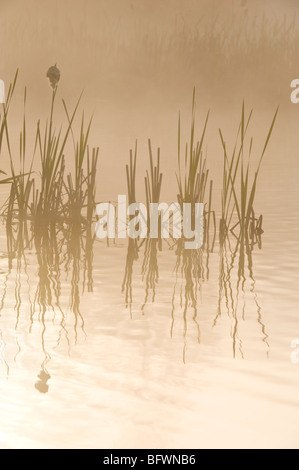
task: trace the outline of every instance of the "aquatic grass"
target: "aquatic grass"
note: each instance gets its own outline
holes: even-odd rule
[[[11,186],[10,195],[6,207],[6,211],[7,221],[10,222],[14,217],[18,217],[19,221],[24,221],[27,217],[28,210],[30,209],[30,200],[34,185],[34,181],[32,177],[32,171],[34,158],[33,154],[28,171],[26,169],[27,154],[26,152],[27,148],[26,106],[27,91],[25,87],[24,96],[24,109],[22,130],[20,131],[19,144],[19,169],[16,170],[12,154],[8,129],[6,134],[10,160],[11,182]]]
[[[204,156],[203,149],[209,117],[209,110],[206,116],[202,130],[199,139],[196,141],[195,131],[196,127],[195,110],[195,89],[194,87],[192,102],[192,111],[190,139],[185,145],[185,153],[183,159],[181,153],[181,119],[179,114],[178,129],[178,171],[176,175],[178,187],[178,201],[181,206],[185,203],[204,203],[204,244],[207,248],[207,257],[206,261],[207,279],[209,275],[209,259],[208,255],[210,250],[209,242],[210,224],[211,215],[213,216],[214,226],[214,233],[211,252],[214,248],[216,229],[215,214],[212,210],[213,181],[210,179],[209,189],[208,202],[206,207],[206,191],[209,179],[209,170],[207,167],[207,157]],[[192,313],[192,322],[196,325],[198,343],[200,343],[200,326],[198,322],[198,309],[197,302],[198,292],[205,279],[204,258],[204,254],[203,249],[197,250],[184,250],[184,239],[179,239],[176,244],[176,262],[174,270],[176,274],[176,283],[173,290],[172,309],[172,316],[171,337],[173,334],[175,319],[175,299],[176,287],[179,271],[186,284],[181,286],[179,304],[182,310],[184,343],[183,357],[183,361],[186,362],[186,352],[188,328],[188,318],[190,308]],[[192,207],[194,212],[195,206]]]
[[[132,317],[133,291],[132,285],[133,277],[133,270],[134,262],[138,259],[139,255],[139,248],[137,239],[129,238],[128,242],[127,253],[124,276],[122,284],[121,291],[125,296],[125,300],[126,308],[129,308],[130,312],[130,317]],[[132,204],[136,202],[136,178],[137,156],[138,145],[136,139],[134,154],[132,149],[130,149],[129,158],[129,164],[126,165],[126,177],[127,185],[128,203]],[[132,214],[130,217],[131,218],[135,217]]]
[[[1,154],[3,142],[3,138],[4,138],[7,132],[7,121],[11,102],[15,89],[19,72],[17,68],[13,81],[10,83],[9,88],[7,94],[5,103],[3,103],[1,108],[2,112],[0,114],[0,154]],[[2,170],[1,173],[3,173]]]
[[[90,156],[90,151],[87,145],[87,177],[86,182],[87,204],[87,221],[90,225],[93,219],[95,206],[96,202],[96,179],[97,167],[99,155],[99,148],[93,148]]]
[[[136,173],[137,151],[137,141],[136,139],[135,146],[134,157],[133,155],[133,151],[134,150],[130,149],[130,157],[129,164],[126,165],[126,171],[127,185],[128,197],[129,205],[136,202]]]
[[[15,163],[14,150],[10,143],[9,123],[7,118],[10,101],[16,82],[16,78],[10,89],[4,111],[5,118],[1,123],[1,144],[5,135],[9,155],[11,176],[7,181],[11,183],[10,194],[1,214],[5,216],[9,265],[12,270],[13,259],[17,258],[18,267],[23,258],[26,266],[26,251],[34,246],[37,257],[38,271],[38,283],[34,299],[31,303],[31,324],[33,324],[35,313],[38,309],[45,333],[47,319],[51,309],[54,315],[57,309],[61,315],[61,327],[60,338],[64,331],[69,344],[68,333],[65,324],[65,316],[60,305],[60,295],[61,291],[60,274],[62,263],[66,263],[63,271],[72,273],[69,307],[74,315],[75,340],[77,340],[79,322],[84,334],[84,320],[80,310],[80,301],[79,282],[82,281],[82,288],[92,291],[93,287],[92,271],[94,235],[91,230],[94,217],[96,190],[95,183],[99,149],[89,147],[89,136],[92,119],[85,125],[83,112],[80,131],[77,138],[73,128],[81,96],[79,98],[72,113],[68,112],[66,104],[63,99],[63,105],[67,118],[67,126],[65,131],[55,129],[54,114],[58,81],[52,80],[52,95],[50,113],[43,132],[39,119],[36,129],[33,153],[28,159],[27,144],[26,105],[27,95],[26,88],[24,95],[24,113],[19,142],[19,162]],[[74,144],[73,167],[68,175],[65,170],[65,156],[72,153],[66,145],[72,135]],[[40,172],[33,170],[33,164],[40,167]],[[39,161],[34,157],[39,154]],[[44,352],[44,338],[42,338]]]
[[[255,169],[252,181],[250,183],[250,173],[252,169],[253,136],[250,139],[247,151],[247,157],[245,156],[246,136],[253,112],[251,109],[248,117],[245,116],[245,106],[243,101],[241,117],[234,146],[230,157],[228,154],[227,146],[220,128],[219,130],[220,138],[222,143],[224,164],[223,171],[223,184],[221,196],[222,215],[220,223],[220,236],[221,240],[225,239],[230,228],[235,212],[237,215],[237,223],[233,228],[239,225],[242,233],[247,232],[254,213],[253,207],[256,194],[257,182],[261,164],[265,155],[273,130],[276,120],[279,108],[277,108],[269,128],[262,151]],[[256,229],[260,232],[262,219],[259,219]],[[237,186],[239,176],[239,188]]]
[[[162,251],[161,226],[161,216],[160,213],[158,217],[159,235],[157,239],[151,239],[149,236],[141,243],[145,243],[144,250],[144,255],[141,270],[142,279],[145,284],[145,298],[141,310],[143,314],[149,298],[150,290],[152,291],[152,302],[155,302],[156,289],[156,285],[159,279],[159,275],[157,253],[158,249]],[[160,147],[157,148],[157,153],[156,164],[154,161],[151,140],[148,138],[148,145],[150,169],[146,171],[146,175],[144,179],[145,183],[146,204],[147,212],[150,215],[150,203],[158,204],[160,200],[163,174],[160,171]],[[148,217],[148,235],[150,230],[150,217]]]
[[[150,175],[147,169],[146,173],[145,180],[146,204],[147,208],[149,214],[149,207],[150,203],[159,203],[161,191],[162,181],[163,174],[160,171],[160,148],[157,149],[157,162],[154,166],[152,147],[150,138],[148,139],[148,143],[150,166]]]
[[[73,124],[77,108],[70,115],[64,102],[68,123],[67,132],[55,132],[53,114],[57,86],[53,91],[50,118],[42,135],[40,121],[37,126],[35,147],[27,174],[27,134],[25,111],[20,135],[19,170],[15,170],[9,139],[7,119],[4,128],[7,139],[11,164],[11,195],[8,201],[6,216],[10,230],[8,238],[10,263],[17,251],[18,263],[33,239],[38,259],[38,285],[32,309],[31,323],[37,309],[43,325],[42,341],[45,354],[44,335],[49,314],[60,308],[59,298],[61,289],[60,270],[64,262],[64,271],[71,274],[71,289],[69,306],[74,315],[75,341],[79,323],[84,333],[84,318],[80,311],[80,281],[91,291],[93,287],[92,272],[93,241],[92,228],[93,213],[95,205],[95,183],[99,148],[90,149],[88,142],[92,119],[86,122],[83,113],[79,135],[75,136]],[[251,157],[253,150],[253,139],[250,140],[248,158],[245,158],[245,139],[251,116],[245,118],[245,107],[243,102],[241,121],[237,135],[242,144],[235,144],[231,159],[227,154],[225,142],[221,130],[219,131],[224,152],[224,168],[222,202],[223,215],[231,228],[233,216],[237,214],[238,222],[230,230],[240,225],[242,231],[236,235],[237,247],[229,266],[221,266],[221,282],[228,282],[227,286],[221,286],[221,295],[231,291],[230,275],[235,259],[239,253],[237,293],[237,300],[233,302],[229,312],[232,317],[232,335],[235,356],[238,337],[238,297],[245,279],[245,261],[247,255],[250,278],[254,284],[251,252],[255,243],[259,244],[262,231],[262,216],[256,218],[254,208],[257,176],[274,127],[277,111],[271,124],[253,180],[250,184]],[[179,191],[178,199],[181,204],[185,202],[205,202],[205,241],[207,248],[206,273],[204,267],[204,250],[184,250],[183,239],[177,242],[176,274],[181,273],[180,305],[184,324],[184,362],[188,335],[192,323],[196,326],[197,338],[200,343],[200,327],[198,317],[198,296],[202,284],[208,277],[209,234],[212,215],[215,224],[215,214],[212,210],[213,181],[208,179],[209,172],[203,152],[203,145],[208,120],[207,116],[200,140],[196,144],[195,133],[195,92],[193,93],[191,135],[190,142],[186,144],[185,161],[181,163],[180,152],[180,117],[178,144],[179,172],[177,176]],[[146,238],[141,275],[145,283],[145,300],[141,308],[143,312],[150,296],[154,303],[159,274],[158,265],[158,241]],[[157,150],[157,159],[154,163],[151,141],[148,140],[150,167],[145,176],[146,203],[148,208],[150,202],[159,202],[163,175],[160,170],[160,149]],[[133,297],[132,293],[133,265],[139,254],[138,241],[129,239],[125,273],[122,287],[127,305],[132,315]],[[126,168],[129,203],[136,202],[137,141],[134,154],[130,150],[130,161]],[[66,175],[65,164],[66,143],[72,135],[74,146],[73,161],[75,169]],[[41,172],[39,179],[33,171],[33,158],[37,149],[40,153]],[[65,330],[65,317],[61,310],[61,332]],[[258,305],[259,323],[263,325]],[[209,186],[208,201],[204,201]],[[173,331],[175,302],[173,302]],[[24,99],[24,110],[26,106],[26,89]],[[15,232],[13,225],[14,220],[17,226]],[[219,299],[219,312],[222,307]],[[16,289],[17,297],[21,293]],[[240,190],[238,185],[240,175]]]
[[[196,140],[195,93],[195,88],[193,89],[191,126],[189,142],[185,143],[185,154],[183,159],[181,153],[181,119],[179,114],[178,127],[178,170],[176,176],[178,187],[178,193],[177,198],[182,210],[184,202],[193,204],[192,211],[192,218],[195,213],[195,208],[194,204],[199,203],[204,204],[204,237],[203,244],[207,249],[212,251],[215,243],[216,229],[215,213],[212,209],[213,180],[210,180],[209,187],[208,203],[206,203],[206,194],[209,178],[209,170],[207,167],[207,155],[204,156],[203,150],[209,117],[210,112],[208,111],[198,140]],[[212,245],[210,248],[210,226],[211,216],[212,214],[214,225],[214,232]]]
[[[154,203],[159,204],[161,191],[163,174],[160,171],[160,148],[157,149],[157,155],[156,164],[154,164],[151,141],[149,138],[148,141],[149,159],[150,165],[150,174],[147,169],[145,179],[145,185],[146,203],[147,213],[150,214],[150,204]],[[160,229],[159,232],[159,246],[160,250],[162,241],[160,237]],[[150,219],[148,216],[148,233],[150,229]],[[159,215],[158,225],[161,226],[161,215]],[[151,246],[147,244],[147,249]]]
[[[82,223],[92,222],[93,214],[95,207],[95,187],[96,173],[99,150],[99,148],[92,149],[91,156],[88,141],[92,119],[92,117],[89,121],[85,130],[84,125],[84,114],[83,112],[81,123],[80,133],[78,141],[74,143],[75,164],[74,177],[70,172],[67,176],[66,180],[63,184],[67,198],[67,203],[64,209],[65,217],[74,223],[76,221]],[[82,209],[86,209],[84,214]]]
[[[61,188],[63,184],[63,179],[65,167],[65,161],[64,152],[72,127],[73,122],[77,112],[82,95],[81,94],[69,119],[66,131],[62,135],[62,128],[57,133],[53,127],[53,116],[55,100],[57,91],[57,87],[52,90],[52,97],[50,115],[49,120],[46,124],[43,135],[42,135],[39,122],[37,128],[37,142],[40,155],[41,169],[41,188],[36,190],[35,200],[36,204],[32,207],[35,211],[34,216],[37,220],[44,218],[50,220],[58,217],[63,207]]]
[[[76,141],[73,126],[82,94],[77,101],[73,112],[69,113],[65,101],[62,100],[67,119],[66,129],[62,132],[62,126],[56,131],[54,120],[54,111],[58,86],[57,73],[51,80],[52,94],[50,112],[43,132],[40,119],[37,123],[33,154],[28,163],[27,145],[26,106],[27,92],[25,88],[24,97],[24,113],[22,127],[20,134],[19,157],[19,168],[16,169],[12,147],[11,148],[7,115],[12,95],[16,85],[17,73],[13,83],[9,88],[7,101],[4,107],[4,117],[1,121],[0,133],[2,146],[3,135],[5,135],[9,155],[11,176],[5,180],[11,184],[10,194],[1,214],[5,215],[7,224],[18,223],[30,219],[33,224],[32,229],[39,236],[55,235],[56,231],[55,224],[63,224],[66,220],[75,222],[92,224],[95,205],[95,183],[99,149],[94,147],[91,151],[88,142],[92,119],[90,119],[85,129],[84,114],[82,114],[81,125],[78,140]],[[74,146],[74,171],[66,175],[65,170],[65,153],[69,151],[66,145],[72,135]],[[37,164],[35,156],[39,152],[40,173],[33,172],[33,163]],[[23,228],[27,230],[26,223]]]
[[[11,177],[6,180],[10,183],[10,191],[8,199],[2,207],[2,211],[1,215],[5,215],[7,241],[9,253],[14,253],[19,259],[23,254],[24,248],[30,246],[32,238],[29,227],[27,223],[27,217],[33,186],[32,172],[33,156],[31,160],[29,171],[25,168],[26,166],[27,155],[26,150],[27,146],[26,127],[26,105],[27,91],[25,87],[23,104],[24,110],[22,128],[20,132],[19,141],[19,169],[16,170],[12,155],[7,118],[8,110],[5,111],[5,133],[10,165]],[[14,81],[10,88],[9,95],[9,101],[6,103],[8,108],[16,84],[17,72]]]
[[[8,125],[8,119],[9,111],[16,85],[19,71],[17,70],[13,80],[9,87],[6,99],[6,102],[2,104],[2,113],[0,113],[0,156],[2,152],[3,142],[4,138],[6,138],[7,147],[10,159],[11,169],[13,170],[11,154],[11,150],[9,138]],[[26,132],[25,119],[25,114],[24,112],[23,129],[23,134],[21,131],[20,138],[20,161],[25,161]],[[25,176],[24,171],[17,176],[12,170],[12,176],[8,177],[4,179],[0,180],[0,184],[15,183],[18,178]],[[24,109],[26,102],[26,90],[25,88],[24,101]],[[0,174],[6,174],[4,171],[0,170]]]
[[[178,201],[181,206],[185,203],[195,203],[204,202],[205,194],[209,171],[206,164],[206,159],[203,155],[203,146],[208,122],[209,116],[209,112],[207,113],[204,125],[199,141],[195,142],[195,87],[193,91],[192,108],[192,114],[191,125],[190,142],[185,144],[185,156],[184,161],[182,161],[181,152],[181,119],[179,115],[178,128],[178,171],[176,175],[179,193],[178,194]]]
[[[204,231],[203,246],[206,247],[207,252],[213,252],[214,247],[216,238],[216,215],[214,210],[212,210],[212,204],[213,184],[213,180],[210,180],[209,190],[209,194],[207,206],[207,210],[206,211],[206,206],[205,204],[204,215]],[[211,247],[210,244],[210,233],[211,217],[212,215],[213,225],[213,237]]]

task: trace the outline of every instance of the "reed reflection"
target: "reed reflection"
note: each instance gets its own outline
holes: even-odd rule
[[[158,283],[159,279],[158,254],[158,250],[162,252],[162,241],[160,238],[159,240],[147,238],[145,242],[144,254],[141,273],[143,281],[145,284],[145,295],[144,302],[142,306],[142,312],[144,312],[145,307],[149,300],[153,303],[155,302],[156,292],[156,287]]]
[[[29,332],[30,334],[37,323],[41,325],[40,336],[43,358],[35,388],[42,393],[48,393],[50,374],[47,370],[47,365],[51,359],[50,350],[53,344],[53,330],[56,337],[56,349],[65,341],[69,350],[72,335],[76,344],[80,330],[85,336],[84,325],[84,315],[81,311],[80,298],[85,291],[92,292],[93,288],[93,250],[94,238],[91,224],[82,222],[53,226],[43,225],[35,226],[29,221],[25,230],[24,224],[20,225],[7,225],[7,247],[9,268],[5,285],[5,291],[1,300],[1,310],[5,307],[5,297],[10,298],[11,294],[8,287],[13,279],[15,301],[16,319],[14,327],[17,333],[21,317],[29,306],[30,311],[29,324]],[[21,288],[24,276],[26,276],[28,287],[27,298],[24,298],[24,293]],[[67,291],[69,297],[68,308],[65,301]],[[70,322],[70,312],[72,316],[72,322]],[[48,329],[51,330],[48,337]],[[33,273],[32,268],[37,270]],[[25,233],[31,236],[26,237]]]
[[[232,241],[228,235],[220,245],[219,287],[218,312],[214,320],[214,327],[218,323],[224,309],[231,321],[231,328],[230,335],[232,342],[233,357],[237,357],[237,350],[241,357],[245,357],[243,349],[244,343],[241,332],[241,323],[245,324],[246,319],[251,320],[250,316],[252,311],[248,309],[247,304],[252,303],[256,312],[256,318],[260,331],[261,338],[266,350],[268,356],[270,349],[266,327],[262,315],[262,308],[256,290],[256,280],[254,276],[253,265],[253,250],[257,247],[261,250],[261,228],[259,223],[254,231],[253,226],[250,232],[240,231],[238,237],[234,234]],[[253,218],[252,224],[255,223]]]
[[[58,348],[64,338],[69,347],[71,342],[71,335],[69,317],[66,313],[65,294],[69,288],[69,298],[68,311],[73,314],[73,335],[76,344],[79,330],[84,333],[84,318],[80,306],[80,296],[86,289],[91,293],[93,289],[92,269],[94,236],[93,228],[95,205],[95,183],[99,148],[90,148],[88,143],[92,119],[86,123],[83,111],[78,133],[75,127],[75,120],[81,98],[80,96],[72,112],[62,98],[62,105],[66,123],[57,130],[54,118],[58,99],[59,69],[54,65],[48,71],[47,76],[50,81],[51,98],[49,114],[44,126],[39,119],[36,126],[34,146],[28,146],[26,113],[27,91],[24,92],[24,112],[18,151],[19,155],[15,156],[15,146],[10,143],[9,107],[17,83],[18,72],[9,88],[7,100],[4,104],[0,122],[0,152],[5,138],[10,163],[11,177],[1,181],[11,184],[9,197],[2,209],[2,215],[6,223],[8,271],[4,292],[1,302],[1,309],[4,309],[5,299],[8,294],[11,277],[15,276],[15,287],[14,291],[16,316],[15,331],[19,328],[20,316],[29,304],[30,314],[29,332],[32,333],[36,323],[41,324],[41,343],[44,356],[36,388],[43,393],[47,393],[50,376],[46,369],[50,357],[47,335],[48,330],[54,325]],[[28,296],[24,304],[24,275],[27,280]],[[71,170],[66,174],[66,159],[70,164]],[[34,165],[39,171],[33,171],[33,161],[40,157]],[[36,273],[31,272],[37,266]]]
[[[159,277],[157,254],[158,250],[162,251],[162,239],[160,235],[158,238],[150,238],[150,221],[148,221],[148,237],[141,240],[140,238],[134,239],[129,238],[124,279],[123,278],[122,290],[125,294],[125,299],[126,307],[130,309],[130,314],[132,317],[132,304],[133,300],[132,287],[133,265],[135,261],[139,259],[139,251],[143,246],[144,252],[141,270],[142,280],[145,284],[145,297],[141,309],[143,314],[150,297],[150,291],[152,292],[151,301],[155,302],[156,288]],[[159,203],[163,175],[160,169],[160,148],[157,149],[157,154],[156,161],[154,161],[151,139],[148,139],[149,162],[150,166],[149,171],[146,171],[146,175],[144,179],[145,183],[146,207],[148,215],[150,212],[150,203]],[[131,149],[129,163],[126,167],[128,198],[129,204],[136,203],[136,188],[135,190],[136,181],[137,146],[136,141],[134,157]],[[161,218],[159,215],[159,234],[161,229]]]
[[[134,263],[139,257],[139,249],[137,240],[132,239],[130,238],[128,242],[127,255],[126,259],[125,272],[122,285],[122,291],[125,295],[125,300],[126,308],[129,308],[131,318],[132,316],[133,292],[132,286],[133,276],[133,267]]]
[[[136,239],[129,238],[126,261],[125,272],[122,285],[122,291],[125,295],[125,300],[126,308],[129,308],[130,313],[130,317],[132,317],[132,313],[133,293],[132,289],[133,271],[133,267],[134,263],[139,257],[139,247],[140,241]],[[136,203],[136,176],[137,154],[137,142],[136,140],[134,155],[132,148],[130,151],[130,158],[129,163],[126,167],[127,188],[128,194],[128,198],[129,204]]]
[[[275,124],[278,112],[277,108],[272,119],[261,150],[257,156],[257,162],[253,163],[254,139],[248,136],[253,114],[253,110],[247,113],[243,101],[240,120],[237,128],[235,140],[230,151],[220,128],[219,132],[223,151],[223,183],[221,196],[222,212],[219,227],[220,260],[219,277],[219,292],[218,313],[214,322],[215,326],[221,314],[223,302],[225,304],[227,313],[232,322],[231,333],[233,348],[233,356],[235,357],[238,349],[240,354],[244,359],[243,345],[240,330],[240,320],[245,321],[246,313],[246,295],[251,294],[257,313],[257,321],[261,330],[262,340],[266,347],[268,355],[269,349],[268,337],[262,318],[261,307],[255,290],[256,282],[253,272],[253,251],[255,247],[262,248],[263,216],[256,217],[254,209],[258,178],[260,170]],[[234,244],[230,241],[232,234]],[[250,284],[247,288],[248,281]]]
[[[201,334],[199,320],[199,297],[203,283],[208,282],[210,273],[209,260],[210,262],[210,254],[213,253],[215,241],[215,228],[210,234],[210,224],[205,223],[204,228],[203,246],[199,249],[187,250],[184,247],[184,239],[179,240],[175,246],[175,250],[176,260],[174,269],[175,277],[175,282],[173,287],[171,317],[172,318],[170,334],[173,338],[176,322],[183,321],[183,336],[184,340],[183,357],[183,361],[186,362],[186,351],[189,332],[192,336],[194,327],[196,340],[199,344],[201,340]],[[206,221],[209,216],[209,212],[204,211],[204,220]],[[209,243],[212,238],[212,244]]]

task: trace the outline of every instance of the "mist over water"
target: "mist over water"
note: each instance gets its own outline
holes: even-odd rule
[[[90,148],[100,147],[95,184],[96,202],[116,201],[119,194],[127,194],[126,166],[137,141],[135,200],[146,202],[145,175],[151,176],[148,143],[151,138],[154,166],[160,147],[161,201],[178,201],[178,121],[180,112],[181,149],[184,160],[185,143],[190,141],[193,90],[195,86],[195,141],[200,140],[208,110],[210,114],[202,151],[209,173],[204,202],[208,212],[209,181],[213,180],[211,211],[204,216],[211,221],[203,250],[183,250],[181,244],[157,240],[118,240],[105,243],[94,238],[94,226],[76,213],[76,202],[62,209],[63,219],[46,231],[30,216],[24,221],[17,210],[11,224],[3,216],[0,239],[0,338],[5,352],[0,364],[0,447],[192,448],[205,447],[296,447],[298,443],[298,367],[290,362],[290,341],[299,336],[298,309],[298,176],[298,107],[290,102],[290,82],[298,76],[298,2],[294,0],[232,1],[200,0],[116,0],[12,1],[0,0],[0,76],[8,88],[18,67],[19,75],[8,118],[11,152],[17,169],[23,118],[24,90],[26,86],[27,172],[33,155],[38,119],[43,133],[49,118],[53,93],[45,74],[55,63],[60,71],[53,117],[53,129],[68,128],[63,98],[69,111],[74,109],[80,93],[84,91],[72,130],[74,138],[80,134],[80,114],[84,109],[85,123],[94,115],[89,137]],[[233,152],[244,100],[246,117],[254,109],[246,141],[246,150],[253,135],[249,176],[252,181],[277,105],[279,111],[258,176],[252,224],[244,236],[238,224],[222,243],[220,225],[224,159],[219,127],[229,152]],[[75,168],[72,137],[64,149],[66,175]],[[9,148],[3,142],[0,169],[11,175]],[[34,178],[40,178],[41,164],[37,151],[33,166]],[[9,195],[11,185],[0,185],[1,206]],[[62,184],[64,194],[75,187],[75,179]]]
[[[209,138],[207,142],[210,165],[218,167],[218,161],[222,158],[217,129],[229,124],[229,138],[235,136],[243,98],[248,109],[253,108],[257,130],[266,129],[277,106],[281,107],[279,118],[282,130],[273,137],[273,148],[281,150],[266,160],[278,166],[286,146],[292,145],[294,133],[292,127],[296,119],[296,109],[289,101],[290,83],[296,75],[297,14],[298,7],[296,2],[197,1],[145,2],[102,1],[40,2],[29,0],[25,10],[22,2],[1,2],[0,37],[2,48],[0,76],[8,85],[17,67],[21,70],[14,107],[15,113],[11,128],[18,134],[23,98],[23,88],[27,85],[28,101],[28,119],[34,132],[37,119],[48,116],[51,96],[46,82],[45,73],[49,66],[58,63],[62,75],[58,94],[72,107],[84,88],[82,104],[87,115],[93,114],[92,143],[100,146],[101,160],[101,173],[99,182],[102,189],[101,197],[113,197],[124,178],[121,170],[137,138],[143,154],[147,152],[147,139],[151,137],[154,145],[161,147],[162,162],[168,170],[170,187],[175,189],[175,175],[177,152],[177,126],[179,110],[182,116],[182,128],[189,132],[193,86],[196,88],[197,116],[201,124],[206,113],[210,108]],[[56,108],[58,126],[64,117],[62,105]],[[111,178],[107,177],[117,160],[120,170]],[[144,171],[144,155],[139,164],[141,175]],[[286,158],[294,160],[292,149]]]

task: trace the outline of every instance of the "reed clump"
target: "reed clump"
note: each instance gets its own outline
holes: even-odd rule
[[[221,129],[219,131],[223,152],[223,183],[221,197],[221,208],[222,212],[219,229],[220,237],[220,242],[226,239],[229,229],[233,234],[236,228],[239,227],[239,233],[243,236],[248,236],[253,243],[255,238],[260,236],[262,232],[262,215],[258,218],[255,217],[254,205],[258,178],[262,162],[264,157],[271,137],[278,113],[278,108],[276,109],[268,131],[262,151],[253,170],[252,153],[253,155],[253,137],[247,138],[248,131],[252,116],[253,110],[246,116],[244,101],[243,103],[240,122],[237,131],[235,142],[230,154]]]
[[[196,140],[195,130],[196,130],[195,105],[195,87],[193,91],[190,139],[185,145],[185,153],[183,158],[181,152],[181,119],[179,114],[178,129],[178,171],[176,175],[178,187],[178,193],[177,198],[182,210],[184,203],[191,203],[193,207],[193,212],[192,217],[194,218],[195,203],[204,203],[204,244],[209,248],[210,219],[212,214],[214,222],[214,234],[212,248],[214,244],[216,227],[215,218],[215,212],[212,211],[212,202],[213,180],[209,181],[209,189],[208,204],[206,201],[206,194],[209,177],[209,170],[207,167],[207,157],[204,156],[203,149],[210,112],[208,110],[205,120],[203,128],[200,135],[199,140]]]
[[[146,205],[149,213],[149,203],[159,203],[161,191],[162,181],[163,175],[160,171],[160,148],[157,149],[157,162],[155,166],[154,164],[152,148],[151,140],[149,138],[148,143],[149,154],[150,166],[150,175],[147,169],[145,179]]]
[[[0,125],[0,151],[5,136],[10,161],[11,177],[5,181],[11,183],[10,195],[1,212],[6,218],[8,224],[30,222],[34,233],[46,236],[56,233],[56,225],[70,224],[74,228],[79,224],[86,226],[92,224],[95,205],[96,190],[95,185],[99,148],[90,148],[88,141],[92,119],[85,125],[84,114],[82,115],[79,136],[75,135],[74,124],[81,98],[80,96],[72,112],[68,111],[65,101],[62,101],[66,117],[66,128],[57,130],[54,121],[54,111],[56,103],[60,72],[55,65],[49,69],[48,74],[52,90],[50,113],[43,131],[40,119],[37,123],[32,156],[28,158],[27,141],[26,106],[27,91],[24,95],[24,114],[22,128],[20,133],[19,156],[19,167],[16,166],[14,151],[10,141],[8,111],[11,99],[16,85],[17,75],[9,89],[7,101],[3,108],[3,118]],[[72,162],[74,169],[66,174],[66,159]],[[68,144],[71,138],[73,142],[73,156]]]

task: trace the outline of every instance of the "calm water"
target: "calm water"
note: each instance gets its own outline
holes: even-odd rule
[[[299,214],[298,193],[266,191],[259,194],[263,202],[264,230],[261,250],[255,245],[250,263],[245,253],[244,272],[240,276],[240,248],[234,253],[236,244],[233,239],[221,251],[217,240],[212,253],[200,255],[196,253],[180,259],[174,247],[171,251],[166,243],[160,248],[154,243],[138,250],[131,245],[117,243],[110,246],[95,240],[92,248],[84,239],[80,254],[65,241],[58,258],[52,260],[48,251],[36,252],[34,245],[19,254],[8,252],[4,226],[1,232],[0,282],[1,286],[0,338],[4,346],[0,368],[0,447],[95,447],[100,448],[123,447],[184,447],[298,447],[299,400],[298,396],[299,366],[290,362],[290,341],[299,336],[298,293],[299,271],[297,266],[299,245],[298,218]]]
[[[26,247],[24,234],[0,221],[0,448],[178,448],[299,447],[299,364],[291,363],[291,341],[299,337],[299,221],[298,106],[290,103],[290,84],[298,72],[297,55],[298,31],[293,31],[290,22],[298,10],[298,0],[213,1],[207,0],[121,1],[90,0],[41,3],[35,0],[9,2],[0,0],[1,77],[8,88],[17,66],[20,73],[9,117],[9,129],[14,162],[19,162],[19,137],[23,122],[23,88],[27,85],[27,151],[29,156],[35,141],[36,122],[40,119],[43,131],[50,111],[51,91],[45,75],[50,65],[56,64],[62,72],[54,115],[56,130],[66,119],[61,97],[72,110],[81,91],[85,90],[81,104],[87,117],[95,113],[89,145],[101,147],[96,185],[98,201],[116,200],[118,194],[126,194],[125,163],[138,137],[137,201],[144,200],[144,174],[148,166],[147,138],[151,138],[154,151],[160,146],[163,177],[161,201],[171,202],[177,199],[177,130],[179,109],[181,113],[182,142],[189,138],[192,91],[196,85],[196,112],[199,136],[207,110],[211,111],[205,147],[214,184],[213,201],[218,227],[223,156],[218,131],[220,126],[229,147],[233,145],[244,98],[247,112],[253,107],[254,150],[262,148],[275,108],[280,104],[278,119],[261,170],[254,209],[263,216],[263,233],[251,250],[239,244],[232,234],[223,246],[210,234],[210,250],[184,253],[169,243],[145,242],[142,246],[126,241],[108,244],[93,239],[94,230],[73,233],[65,226],[41,246],[28,230]],[[0,169],[10,171],[6,146],[1,149]],[[73,157],[66,146],[66,167],[71,169]],[[8,189],[0,185],[0,207],[5,200]],[[80,117],[73,126],[75,134],[80,127]]]

